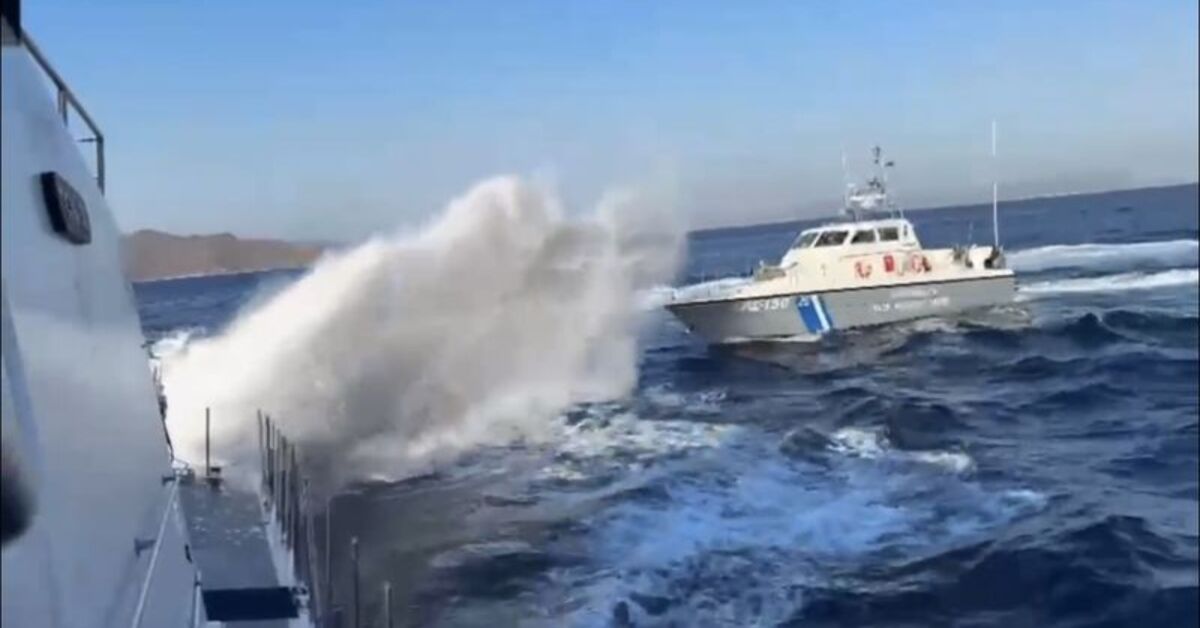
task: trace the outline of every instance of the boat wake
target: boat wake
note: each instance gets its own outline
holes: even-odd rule
[[[1047,278],[1025,283],[1018,288],[1022,296],[1034,297],[1059,294],[1094,293],[1140,290],[1196,285],[1200,276],[1197,266],[1200,246],[1196,240],[1171,240],[1122,244],[1099,244],[1055,245],[1016,251],[1009,255],[1010,265],[1019,272]],[[1072,276],[1062,277],[1063,271]]]
[[[1019,293],[1033,295],[1075,293],[1106,292],[1129,290],[1142,290],[1177,286],[1196,285],[1200,279],[1200,270],[1194,269],[1174,269],[1156,272],[1130,272],[1089,277],[1070,278],[1037,282],[1020,286]]]
[[[254,458],[256,409],[266,411],[308,454],[326,461],[333,476],[403,476],[477,443],[523,437],[536,438],[548,421],[573,402],[623,395],[636,382],[638,294],[672,277],[683,240],[670,215],[657,211],[664,203],[625,193],[608,196],[591,216],[569,220],[556,197],[514,178],[498,178],[476,185],[420,233],[373,239],[352,250],[322,259],[308,274],[241,315],[217,336],[180,342],[160,357],[169,404],[168,425],[180,456],[195,461],[203,453],[205,408],[212,408],[213,450],[226,456]]]
[[[1187,239],[1119,244],[1106,244],[1092,243],[1069,245],[1053,245],[1014,251],[1008,254],[1009,265],[1018,272],[1038,272],[1047,270],[1075,268],[1098,270],[1124,270],[1148,267],[1168,268],[1182,266],[1196,266],[1200,252],[1200,241]]]

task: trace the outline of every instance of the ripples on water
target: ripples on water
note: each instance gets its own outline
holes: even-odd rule
[[[1011,263],[1021,271],[1019,302],[998,310],[843,334],[822,342],[706,348],[665,315],[655,315],[643,341],[640,386],[631,399],[576,408],[562,417],[551,440],[475,450],[455,464],[404,482],[362,485],[335,502],[335,543],[358,535],[364,547],[365,619],[379,617],[378,588],[385,579],[395,584],[397,613],[411,625],[527,626],[1182,625],[1195,622],[1198,591],[1197,403],[1198,349],[1196,187],[1015,203],[1005,213]],[[144,323],[151,333],[221,324],[255,285],[210,279],[139,286]],[[744,272],[760,258],[778,255],[796,230],[733,229],[695,237],[687,275],[696,279]],[[912,214],[928,246],[954,242],[974,221],[987,226],[984,207]],[[347,565],[335,565],[340,599],[348,599]]]

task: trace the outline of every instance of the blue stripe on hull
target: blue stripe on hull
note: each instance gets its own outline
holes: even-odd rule
[[[802,296],[796,297],[796,305],[801,318],[809,332],[815,334],[825,332],[824,320],[821,314],[821,310],[818,297]]]

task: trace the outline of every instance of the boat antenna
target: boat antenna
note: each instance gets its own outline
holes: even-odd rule
[[[841,193],[843,201],[843,208],[849,209],[850,197],[849,199],[851,185],[846,152],[843,145],[841,149],[841,163],[843,179],[843,184]]]
[[[875,166],[877,174],[880,178],[883,185],[884,190],[886,190],[887,180],[887,173],[882,164],[881,159],[881,147],[877,145],[873,149],[873,162]]]
[[[886,202],[891,211],[893,216],[898,215],[903,219],[903,211],[899,204],[894,202],[892,195],[888,177],[888,170],[894,167],[894,160],[883,160],[882,155],[881,148],[877,145],[874,150],[875,163],[880,173]]]
[[[997,125],[994,118],[991,125],[991,148],[993,177],[992,188],[992,203],[994,247],[999,249],[998,214],[998,169],[996,164],[997,148]]]

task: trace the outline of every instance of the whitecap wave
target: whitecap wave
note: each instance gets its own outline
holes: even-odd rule
[[[961,474],[973,471],[976,467],[974,460],[967,454],[959,451],[929,450],[903,451],[895,449],[884,433],[882,429],[849,427],[840,429],[831,434],[829,449],[834,452],[858,458],[871,459],[885,458],[900,462],[916,462],[937,467],[955,474]]]
[[[1093,243],[1070,245],[1054,245],[1014,251],[1007,254],[1009,266],[1019,272],[1037,272],[1046,270],[1068,268],[1106,269],[1117,270],[1143,265],[1152,264],[1166,267],[1196,265],[1200,251],[1200,241],[1184,239],[1120,244],[1105,244]]]
[[[873,429],[851,428],[839,429],[830,435],[830,449],[836,452],[866,458],[877,458],[882,455],[888,447],[887,440],[881,431]]]
[[[962,452],[940,451],[918,451],[911,454],[913,459],[927,464],[940,467],[952,473],[961,474],[975,470],[975,462],[970,456]]]
[[[669,386],[657,385],[644,390],[643,396],[653,404],[665,409],[680,410],[690,414],[716,414],[720,412],[722,402],[726,399],[727,393],[721,389],[708,390],[692,393],[684,393],[676,391]]]
[[[1019,293],[1026,295],[1041,295],[1052,294],[1109,292],[1132,290],[1143,290],[1190,285],[1196,285],[1200,279],[1200,269],[1173,269],[1159,272],[1130,272],[1092,277],[1071,278],[1043,281],[1019,286]]]
[[[553,440],[554,459],[539,470],[538,478],[571,481],[586,480],[612,471],[643,468],[665,458],[677,456],[683,452],[716,448],[741,431],[733,426],[678,420],[645,420],[629,412],[624,411],[609,415],[602,414],[574,424],[559,424]]]

